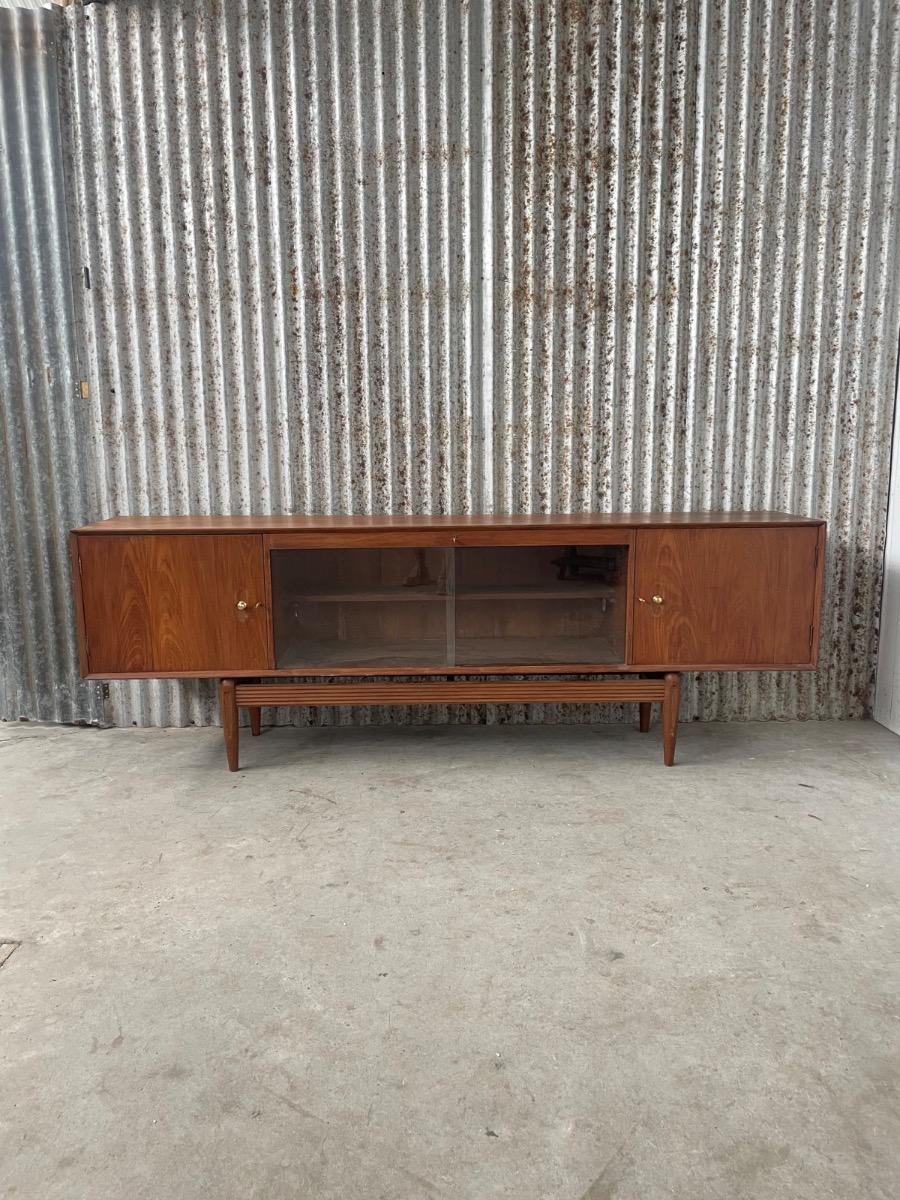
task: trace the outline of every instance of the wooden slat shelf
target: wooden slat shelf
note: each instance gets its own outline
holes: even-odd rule
[[[470,680],[402,683],[387,682],[303,684],[281,683],[246,684],[238,682],[235,686],[235,699],[238,706],[310,704],[315,705],[458,703],[538,703],[645,702],[662,701],[665,696],[665,679],[610,679],[591,681],[547,680],[474,681]]]
[[[681,677],[674,672],[661,676],[574,680],[565,678],[509,679],[447,678],[408,682],[387,681],[294,683],[272,680],[260,683],[248,683],[224,678],[220,684],[220,699],[229,770],[238,770],[239,706],[249,709],[251,731],[255,736],[261,733],[261,706],[313,705],[318,706],[362,705],[588,703],[619,702],[639,705],[641,732],[650,730],[651,703],[661,703],[665,764],[671,766],[673,762]]]

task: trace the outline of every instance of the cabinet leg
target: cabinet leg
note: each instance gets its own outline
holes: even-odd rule
[[[235,682],[224,678],[220,683],[220,712],[222,723],[228,767],[230,771],[237,772],[239,763],[239,736],[238,713],[236,701]]]
[[[261,732],[261,707],[252,707],[248,709],[250,729],[252,736],[259,736]]]
[[[674,765],[680,694],[680,673],[667,673],[665,677],[665,693],[662,708],[664,762],[666,766]]]
[[[651,702],[639,702],[639,729],[641,733],[645,733],[649,731],[651,723]]]

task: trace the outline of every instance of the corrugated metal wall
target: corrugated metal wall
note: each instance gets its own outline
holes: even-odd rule
[[[99,687],[78,679],[66,537],[67,528],[94,504],[81,449],[69,253],[67,244],[56,61],[62,23],[59,12],[12,11],[0,8],[0,717],[59,721],[98,720],[103,712]]]
[[[861,716],[871,699],[898,327],[897,140],[900,13],[888,2],[694,0],[536,3],[529,0],[319,0],[315,3],[125,0],[66,11],[66,144],[77,252],[92,280],[81,296],[90,381],[90,455],[99,472],[96,517],[115,513],[431,511],[777,507],[827,517],[831,528],[821,671],[815,676],[708,676],[686,688],[685,717]],[[113,686],[110,714],[117,723],[215,720],[207,685]]]

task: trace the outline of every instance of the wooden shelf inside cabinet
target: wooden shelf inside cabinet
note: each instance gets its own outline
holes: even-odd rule
[[[299,593],[289,597],[289,602],[298,603],[349,603],[440,602],[446,602],[448,594],[431,588],[417,587],[385,587],[365,590],[339,589],[325,592]]]
[[[296,639],[288,642],[278,660],[279,670],[330,667],[344,669],[364,669],[402,667],[472,666],[477,667],[504,666],[541,667],[558,664],[562,667],[575,664],[601,670],[621,664],[623,657],[621,650],[617,653],[611,639],[590,637],[546,637],[458,637],[455,642],[454,662],[449,662],[447,641],[437,639],[420,639],[393,642],[334,639]]]
[[[529,586],[500,588],[491,586],[479,587],[468,587],[457,590],[454,597],[458,601],[507,600],[540,601],[582,601],[594,599],[610,600],[615,598],[617,590],[614,586],[594,583],[551,586]]]
[[[511,600],[536,601],[583,601],[595,599],[611,600],[615,598],[617,589],[609,585],[578,585],[570,586],[476,587],[469,587],[455,592],[451,598],[458,601]],[[295,594],[287,599],[292,603],[376,603],[444,601],[451,597],[449,593],[426,588],[387,587],[364,590],[349,589]]]
[[[305,639],[297,638],[286,641],[277,663],[279,669],[296,669],[301,674],[304,667],[320,668],[329,667],[344,669],[358,668],[368,670],[379,669],[447,666],[447,641],[443,638],[418,638],[405,641],[378,640],[373,642],[345,639]]]
[[[457,636],[455,644],[455,665],[462,666],[520,665],[524,668],[559,664],[563,667],[572,664],[589,664],[598,671],[622,662],[624,656],[621,647],[617,654],[611,639],[598,636],[588,637],[579,636],[531,637],[519,636],[473,637]]]

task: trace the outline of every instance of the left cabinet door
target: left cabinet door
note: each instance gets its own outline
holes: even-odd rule
[[[77,546],[79,561],[87,663],[90,674],[160,674],[265,670],[269,664],[269,619],[266,603],[261,536],[238,534],[79,535]]]

